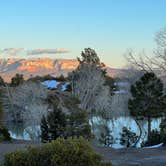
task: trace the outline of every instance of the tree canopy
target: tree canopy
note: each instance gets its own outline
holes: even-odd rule
[[[80,106],[84,109],[90,111],[93,109],[108,112],[110,111],[110,105],[111,101],[110,96],[111,98],[110,88],[106,83],[106,78],[105,76],[106,72],[104,68],[104,64],[100,62],[100,60],[97,54],[94,49],[89,48],[85,48],[83,52],[81,54],[81,58],[78,58],[79,64],[78,68],[76,70],[69,74],[69,78],[71,83],[72,93],[79,98],[80,102],[81,102]]]
[[[131,86],[131,90],[132,98],[130,98],[128,103],[128,107],[130,111],[131,115],[137,118],[143,117],[147,118],[148,122],[148,140],[150,140],[151,126],[151,118],[161,117],[163,114],[165,109],[164,106],[164,101],[165,97],[163,91],[163,84],[161,80],[152,72],[147,72],[133,85]]]
[[[164,98],[163,89],[163,85],[162,81],[158,78],[157,78],[155,74],[150,72],[151,73],[145,73],[135,84],[131,86],[131,90],[132,98],[130,99],[129,100],[128,106],[131,113],[131,115],[135,116],[154,117],[158,117],[162,115],[163,111]]]

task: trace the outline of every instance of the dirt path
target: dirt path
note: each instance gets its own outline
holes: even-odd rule
[[[166,166],[166,148],[150,149],[141,149],[143,148],[135,149],[134,148],[128,149],[120,149],[116,150],[111,148],[99,148],[95,147],[95,149],[99,154],[103,155],[105,160],[110,161],[116,166]]]
[[[23,149],[31,145],[36,146],[34,145],[39,145],[39,143],[29,141],[13,140],[12,143],[8,142],[0,143],[0,164],[1,164],[4,158],[4,155],[7,153],[12,152],[16,150]]]
[[[117,150],[110,148],[108,148],[94,147],[95,151],[104,157],[105,160],[110,161],[115,165],[113,166],[166,166],[166,148],[150,149],[132,149],[134,148],[128,149],[121,149]],[[22,149],[30,145],[36,146],[34,145],[40,145],[37,143],[26,141],[13,141],[13,143],[0,143],[0,163],[2,163],[4,155],[9,152],[11,152],[18,149]]]

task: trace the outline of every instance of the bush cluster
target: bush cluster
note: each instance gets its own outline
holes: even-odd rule
[[[147,139],[147,141],[142,143],[142,146],[151,146],[156,145],[161,143],[165,144],[163,145],[166,146],[166,118],[162,119],[160,126],[160,131],[156,130],[152,130],[150,133],[150,137],[148,141]]]
[[[166,145],[166,117],[163,119],[162,120],[160,126],[161,142],[164,143],[165,147]]]
[[[129,130],[127,127],[123,127],[122,130],[122,132],[120,134],[121,138],[120,139],[120,144],[123,145],[128,148],[129,147],[134,147],[136,142],[138,138],[138,137],[135,132],[131,131],[130,127]]]
[[[160,131],[156,130],[152,130],[150,133],[150,137],[149,140],[148,140],[144,142],[143,141],[141,145],[142,147],[147,146],[151,146],[159,144],[163,141],[161,139],[161,135]]]
[[[49,99],[53,106],[53,111],[50,111],[45,118],[45,116],[42,117],[41,122],[41,141],[44,143],[49,142],[58,138],[59,137],[67,138],[70,137],[79,137],[81,136],[89,140],[92,138],[91,130],[91,126],[89,125],[89,121],[87,112],[86,111],[79,108],[77,104],[79,103],[78,99],[73,97],[67,100],[64,101],[69,104],[68,107],[66,103],[65,102],[66,109],[69,111],[66,113],[62,111],[62,106],[57,106],[55,100],[57,100],[55,94],[54,97],[56,98],[50,97]],[[74,99],[76,100],[71,100]]]
[[[39,147],[30,147],[26,150],[22,151],[18,151],[10,153],[5,156],[4,165],[5,166],[57,166],[112,166],[112,164],[110,163],[104,163],[102,162],[102,158],[97,154],[96,154],[86,141],[82,138],[76,139],[77,138],[73,139],[70,138],[66,140],[61,138],[60,138],[50,143],[48,143],[43,145]]]
[[[0,142],[3,141],[10,141],[11,139],[10,135],[7,129],[1,125],[0,126]]]

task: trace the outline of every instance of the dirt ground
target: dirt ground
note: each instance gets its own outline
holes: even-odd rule
[[[95,151],[102,155],[106,161],[110,161],[116,166],[166,166],[166,149],[165,147],[156,149],[144,149],[140,148],[136,149],[135,148],[125,149],[118,149],[106,148],[102,148],[94,147]]]
[[[128,149],[116,149],[100,147],[94,147],[94,150],[98,153],[103,156],[104,160],[109,161],[111,161],[114,165],[115,166],[166,166],[166,147],[155,149],[136,149],[132,148]],[[9,152],[11,152],[18,149],[22,149],[30,145],[34,145],[33,146],[39,145],[38,143],[26,141],[16,141],[16,140],[11,143],[8,142],[0,143],[0,163],[2,163],[4,155]]]
[[[23,149],[29,146],[35,146],[40,144],[38,143],[29,141],[15,140],[11,141],[13,142],[6,142],[0,143],[0,165],[3,161],[4,157],[5,154],[16,150]]]

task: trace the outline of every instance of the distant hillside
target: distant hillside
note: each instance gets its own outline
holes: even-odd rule
[[[12,58],[14,59],[0,59],[0,75],[7,81],[9,81],[16,73],[20,73],[24,74],[25,79],[38,75],[41,76],[45,75],[50,74],[54,76],[58,76],[62,74],[65,75],[67,75],[67,73],[73,71],[78,65],[78,61],[73,59],[56,59],[46,58],[26,59],[16,59]],[[113,77],[117,76],[122,70],[118,69],[114,69],[106,66],[108,74],[109,75]]]

